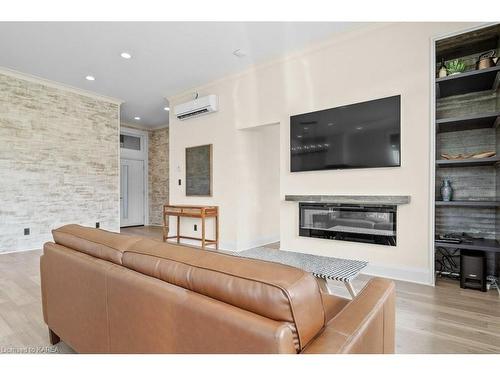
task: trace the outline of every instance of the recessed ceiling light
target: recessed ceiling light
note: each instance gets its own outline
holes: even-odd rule
[[[133,118],[138,121],[141,120],[141,117],[137,116]]]
[[[91,81],[95,81],[95,77],[91,75],[87,75],[85,78],[87,79],[85,80]]]
[[[168,107],[164,107],[164,108],[165,111],[169,111],[171,109]]]
[[[233,55],[235,55],[237,57],[241,58],[247,56],[247,54],[244,50],[240,49],[236,49],[238,50],[233,51]]]
[[[126,52],[122,52],[120,56],[125,59],[131,59],[132,55],[130,53]]]

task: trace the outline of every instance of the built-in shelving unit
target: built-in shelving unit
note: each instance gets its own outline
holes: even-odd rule
[[[437,98],[444,98],[450,96],[458,95],[481,91],[494,90],[498,87],[498,81],[497,76],[500,70],[500,66],[493,67],[480,70],[475,70],[436,79],[437,88],[436,92]]]
[[[436,95],[436,119],[435,206],[435,235],[467,233],[460,243],[448,243],[435,240],[436,256],[442,256],[442,250],[461,250],[486,252],[488,261],[488,274],[493,274],[497,272],[494,254],[500,252],[500,160],[500,97],[499,93],[500,73],[500,64],[479,70],[477,63],[480,55],[491,50],[498,56],[500,52],[500,23],[437,41],[436,46],[436,73],[440,69],[442,61],[448,62],[459,58],[466,66],[465,72],[435,79]],[[452,201],[443,201],[440,192],[441,185],[445,179],[449,180],[454,191]],[[490,151],[497,152],[494,156],[486,158],[459,158],[467,154],[479,154]],[[449,160],[442,157],[445,153],[451,156]]]
[[[442,118],[436,120],[436,129],[438,133],[459,131],[498,127],[500,124],[500,112],[488,112],[490,113],[469,114],[456,117]]]
[[[469,241],[457,244],[453,243],[449,243],[437,241],[435,243],[436,247],[440,247],[452,249],[461,249],[481,251],[500,252],[500,245],[498,241],[493,239],[474,239]]]
[[[436,160],[436,167],[464,167],[483,166],[487,166],[494,165],[500,161],[500,156],[493,156],[495,157],[483,158],[457,159],[451,160]]]
[[[465,200],[459,201],[461,200],[447,201],[440,201],[438,200],[435,202],[436,206],[465,207],[488,208],[493,208],[500,207],[500,201],[484,201],[476,200],[478,201],[470,200]]]
[[[444,58],[446,60],[450,60],[476,54],[479,51],[486,51],[498,48],[500,37],[497,28],[493,27],[487,27],[469,32],[460,34],[453,37],[440,40],[436,50],[436,61],[439,62]]]

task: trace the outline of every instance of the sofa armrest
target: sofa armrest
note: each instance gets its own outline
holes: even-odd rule
[[[361,353],[394,353],[395,349],[395,287],[392,281],[380,278],[371,279],[360,293],[334,317],[327,323],[323,331],[309,343],[302,353],[307,354]]]

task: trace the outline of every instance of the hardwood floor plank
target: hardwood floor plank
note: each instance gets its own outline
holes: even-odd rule
[[[396,352],[399,353],[424,354],[459,354],[473,354],[494,353],[498,353],[498,349],[494,352],[462,343],[452,339],[435,335],[431,332],[423,330],[417,330],[405,327],[397,326],[396,337]]]

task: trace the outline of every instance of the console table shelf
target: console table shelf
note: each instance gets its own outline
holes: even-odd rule
[[[169,239],[176,239],[177,243],[180,243],[180,239],[196,240],[201,241],[201,247],[204,248],[209,245],[214,245],[216,250],[218,249],[219,241],[219,210],[218,206],[183,205],[175,205],[165,204],[163,207],[163,242],[165,242]],[[197,218],[201,219],[201,238],[180,235],[180,217]],[[205,226],[207,218],[215,218],[215,239],[206,239],[206,233]],[[176,234],[172,236],[168,236],[169,232],[169,217],[171,216],[176,217]]]
[[[500,122],[500,112],[494,112],[480,113],[454,117],[442,118],[436,120],[436,127],[437,133],[471,130],[476,129],[493,128],[491,127],[499,126]]]
[[[437,206],[449,206],[466,207],[487,208],[491,208],[500,207],[500,201],[474,201],[470,200],[468,201],[436,201],[435,204]]]
[[[495,89],[495,85],[498,80],[496,80],[497,75],[500,70],[500,66],[491,67],[479,70],[474,70],[458,74],[436,79],[436,94],[437,98],[441,98],[475,92],[491,90]]]
[[[466,242],[458,243],[459,244],[451,243],[447,243],[435,241],[435,246],[440,247],[454,249],[458,249],[478,251],[500,252],[500,245],[498,241],[493,239],[474,239],[470,241],[470,243]]]
[[[436,167],[464,167],[483,166],[494,165],[500,161],[500,156],[494,156],[494,157],[474,159],[472,158],[468,159],[442,160],[436,160]]]

